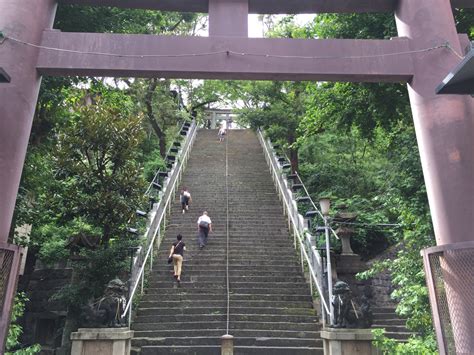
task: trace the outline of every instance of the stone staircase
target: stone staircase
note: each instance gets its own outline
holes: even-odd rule
[[[395,307],[375,307],[372,309],[373,313],[373,318],[374,322],[371,328],[384,328],[386,333],[385,334],[387,337],[395,339],[399,341],[407,341],[410,336],[415,334],[406,328],[406,320],[398,316],[395,311]]]
[[[234,336],[234,354],[323,354],[322,343],[319,337],[319,322],[312,304],[309,287],[305,281],[289,233],[283,213],[260,146],[254,133],[249,130],[230,130],[228,136],[228,207],[230,312],[229,333]],[[221,337],[227,331],[226,251],[227,253],[226,143],[218,142],[216,130],[200,130],[181,184],[189,188],[193,201],[188,212],[182,215],[177,195],[173,205],[166,234],[145,294],[142,298],[132,326],[135,332],[132,344],[134,353],[149,354],[220,354]],[[181,285],[177,284],[172,275],[172,267],[166,263],[169,248],[178,233],[182,233],[186,248]],[[207,247],[200,251],[197,244],[197,219],[205,209],[213,222],[214,232],[210,234]]]

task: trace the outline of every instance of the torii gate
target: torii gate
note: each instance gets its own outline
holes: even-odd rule
[[[209,13],[209,37],[189,37],[109,34],[67,33],[51,30],[57,4],[56,0],[0,0],[0,29],[6,36],[6,40],[0,39],[0,159],[0,302],[3,307],[0,322],[0,345],[4,342],[17,271],[18,247],[6,244],[40,84],[41,75],[67,76],[71,75],[225,79],[306,80],[370,82],[407,82],[421,158],[438,248],[453,251],[452,257],[443,259],[443,270],[452,276],[445,283],[456,348],[459,353],[474,353],[474,299],[473,294],[474,232],[474,104],[470,96],[435,96],[435,88],[444,77],[460,60],[453,53],[462,54],[467,42],[467,35],[457,35],[451,7],[474,8],[474,0],[422,0],[131,0],[57,0],[63,4],[70,4]],[[399,37],[391,40],[336,40],[250,39],[247,34],[248,13],[272,14],[278,13],[369,12],[390,12],[395,13]],[[443,330],[437,310],[433,287],[431,297],[440,350],[444,353]],[[457,262],[456,250],[464,252],[463,267]]]

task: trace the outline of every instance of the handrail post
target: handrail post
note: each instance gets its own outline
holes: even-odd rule
[[[300,257],[302,269],[302,273],[304,274],[304,256],[303,251],[301,246],[300,251]],[[311,281],[310,282],[311,284]]]
[[[150,256],[150,273],[153,269],[153,251],[152,249]]]
[[[329,313],[330,319],[330,325],[334,325],[334,307],[332,303],[333,294],[332,275],[332,270],[330,252],[330,243],[329,228],[327,220],[327,216],[323,216],[324,222],[325,231],[326,245],[326,257],[327,271],[328,289],[330,314]]]

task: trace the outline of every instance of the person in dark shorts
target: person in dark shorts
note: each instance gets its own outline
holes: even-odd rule
[[[181,234],[177,234],[177,240],[173,243],[171,248],[169,258],[173,261],[174,271],[174,276],[179,284],[180,280],[181,282],[181,275],[183,259],[184,252],[186,249],[185,244],[182,239],[183,238]]]
[[[185,186],[181,191],[180,195],[180,199],[183,215],[189,208],[189,203],[192,202],[191,194],[189,192]]]

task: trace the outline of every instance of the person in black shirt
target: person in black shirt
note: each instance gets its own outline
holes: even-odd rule
[[[172,245],[170,252],[169,258],[172,258],[174,269],[174,276],[177,280],[178,284],[181,280],[181,277],[180,279],[181,273],[183,260],[183,256],[185,249],[186,251],[185,244],[182,240],[182,235],[178,233],[177,237],[177,241],[175,241]]]

